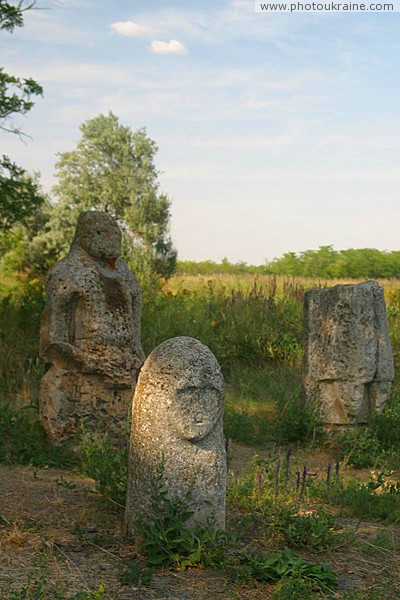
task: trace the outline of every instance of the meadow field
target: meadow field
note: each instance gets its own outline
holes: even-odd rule
[[[179,275],[173,277],[160,289],[143,291],[142,339],[146,355],[161,341],[179,335],[193,336],[207,344],[219,359],[226,381],[225,433],[229,459],[228,533],[205,531],[183,544],[164,530],[162,521],[155,522],[152,531],[163,531],[163,541],[146,538],[148,549],[168,548],[160,567],[137,545],[125,541],[122,525],[127,463],[127,449],[113,450],[106,438],[84,439],[79,459],[67,447],[51,448],[37,418],[38,391],[42,368],[38,356],[39,322],[44,303],[43,287],[38,283],[4,292],[0,302],[0,454],[3,503],[0,507],[0,558],[5,560],[0,582],[1,599],[167,598],[204,599],[211,598],[286,599],[317,598],[376,599],[400,596],[400,494],[399,471],[400,447],[400,385],[395,380],[388,408],[364,429],[325,434],[315,407],[301,408],[302,321],[304,292],[308,289],[356,280],[330,280],[258,275]],[[390,332],[397,371],[400,361],[400,279],[380,280],[385,290]],[[169,504],[159,507],[168,516]]]

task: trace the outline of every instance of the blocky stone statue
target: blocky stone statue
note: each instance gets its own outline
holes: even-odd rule
[[[141,371],[133,400],[126,516],[127,529],[132,535],[135,531],[135,523],[138,517],[147,518],[150,513],[151,484],[164,457],[164,474],[163,481],[171,498],[179,498],[185,502],[189,491],[193,491],[188,506],[193,513],[187,523],[187,527],[193,527],[196,522],[205,525],[212,518],[218,528],[225,528],[226,468],[226,456],[223,431],[224,393],[223,377],[218,362],[210,350],[198,340],[188,337],[177,337],[162,343],[149,355]]]
[[[370,281],[361,284],[339,285],[330,288],[309,290],[305,297],[305,343],[303,373],[304,396],[307,402],[316,401],[325,424],[334,426],[362,424],[368,422],[370,415],[375,411],[382,411],[389,395],[394,375],[394,366],[387,322],[383,288],[376,282]]]
[[[108,431],[111,437],[119,436],[125,428],[137,374],[145,359],[140,340],[141,294],[137,281],[124,260],[120,258],[121,233],[116,223],[107,213],[90,211],[81,213],[78,219],[75,236],[67,256],[54,265],[49,272],[46,281],[46,304],[42,317],[40,341],[40,355],[47,369],[41,381],[40,396],[40,416],[51,440],[57,444],[72,437],[83,423],[88,431]]]

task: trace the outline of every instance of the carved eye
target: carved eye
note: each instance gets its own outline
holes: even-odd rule
[[[96,234],[101,235],[101,231],[99,229],[98,231],[97,229]]]

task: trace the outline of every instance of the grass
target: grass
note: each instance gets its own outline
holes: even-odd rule
[[[229,441],[251,446],[263,453],[245,472],[232,478],[229,493],[230,524],[226,575],[231,592],[229,597],[252,598],[313,598],[320,594],[308,582],[282,577],[279,585],[268,584],[262,576],[271,553],[278,566],[286,562],[291,568],[298,559],[283,554],[283,547],[288,545],[293,553],[304,553],[296,568],[310,561],[306,553],[321,553],[339,561],[340,552],[355,553],[356,561],[362,561],[362,541],[355,525],[352,530],[355,535],[341,538],[341,520],[355,519],[378,524],[384,533],[398,527],[399,503],[398,472],[391,471],[399,466],[400,384],[395,382],[387,410],[373,418],[369,428],[332,438],[320,437],[319,419],[312,407],[307,410],[300,409],[302,342],[302,305],[305,289],[335,283],[279,277],[223,277],[173,278],[162,292],[144,294],[142,342],[148,354],[161,341],[177,335],[188,335],[199,338],[213,350],[222,366],[226,382],[225,434]],[[41,466],[73,466],[67,449],[51,447],[37,419],[37,402],[41,368],[38,358],[39,321],[44,298],[39,285],[0,300],[0,463],[35,465],[34,476],[37,487],[45,476]],[[117,523],[121,516],[125,498],[127,450],[115,451],[104,437],[82,445],[80,472],[96,481],[93,493],[106,499],[99,509],[105,519]],[[97,544],[108,559],[116,561],[117,577],[140,586],[151,579],[141,553],[135,548],[125,564],[126,549],[117,526],[114,532],[90,534],[90,529],[78,522],[75,535],[77,545]],[[400,364],[400,282],[384,281],[391,337],[396,364]],[[332,465],[339,459],[362,470],[361,476],[353,479],[337,477],[331,466],[327,483],[328,463],[311,468],[317,445],[324,442]],[[360,586],[334,596],[350,599],[396,596],[400,583],[384,574],[374,597],[368,590],[364,577]],[[73,588],[87,596],[77,596],[53,585],[57,578],[45,581],[48,590],[38,597],[83,598],[108,597],[97,580],[87,588]],[[77,482],[69,483],[67,470],[58,476],[57,491],[76,497],[79,489]],[[31,534],[26,529],[21,536],[6,524],[4,543],[15,540],[24,548]],[[26,595],[6,596],[7,600],[35,597],[34,578],[11,593]],[[207,564],[206,549],[212,546],[209,536],[197,563]],[[204,590],[193,592],[193,598],[215,598],[212,585],[208,596]],[[399,547],[392,545],[382,555],[399,557]],[[108,555],[116,546],[122,553],[117,560]],[[241,579],[228,574],[229,565],[242,574]],[[376,472],[367,479],[365,467],[373,467]],[[290,467],[288,476],[286,466],[288,445]],[[247,524],[240,533],[239,523]],[[304,463],[309,466],[304,477]],[[385,543],[371,540],[367,544]],[[153,579],[157,586],[157,573]]]

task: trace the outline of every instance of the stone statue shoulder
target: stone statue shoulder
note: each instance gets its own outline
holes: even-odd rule
[[[55,264],[49,271],[46,278],[46,286],[49,291],[53,291],[62,295],[70,293],[84,292],[91,287],[97,278],[97,269],[95,263],[91,260],[80,254],[71,251],[69,254]]]
[[[118,258],[116,267],[119,273],[125,280],[129,282],[134,289],[140,294],[140,289],[139,284],[136,277],[129,268],[128,264],[122,257]]]

